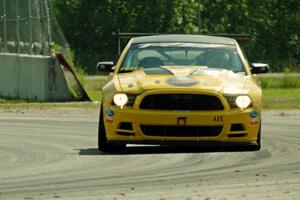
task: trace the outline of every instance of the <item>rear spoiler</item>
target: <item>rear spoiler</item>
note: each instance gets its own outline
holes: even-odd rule
[[[164,33],[118,33],[118,52],[120,56],[121,46],[121,39],[130,39],[134,37],[148,36],[155,35],[161,35]],[[249,34],[227,34],[223,33],[225,34],[198,34],[200,35],[213,36],[226,37],[231,38],[237,40],[250,40],[251,38]]]

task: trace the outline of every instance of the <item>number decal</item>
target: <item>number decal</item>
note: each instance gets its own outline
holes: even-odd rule
[[[223,122],[223,120],[222,116],[218,115],[219,116],[214,116],[214,121],[217,122]]]

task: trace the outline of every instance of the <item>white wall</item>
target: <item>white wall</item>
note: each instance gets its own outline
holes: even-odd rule
[[[48,56],[34,56],[14,54],[0,54],[0,96],[5,97],[17,98],[24,99],[40,101],[59,101],[70,100],[72,96],[69,91],[67,86],[66,81],[61,68],[58,62],[55,58]]]

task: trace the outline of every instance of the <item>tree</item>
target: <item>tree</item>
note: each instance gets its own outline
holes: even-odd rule
[[[197,31],[197,27],[194,23],[197,17],[195,10],[198,4],[193,0],[185,0],[187,1],[175,0],[171,1],[167,0],[147,0],[143,1],[127,0],[129,1],[119,0],[85,1],[79,0],[67,0],[63,1],[57,0],[53,0],[54,4],[55,14],[67,39],[75,53],[78,63],[83,66],[87,66],[89,73],[94,71],[96,62],[106,60],[116,60],[117,56],[118,44],[117,35],[118,31],[125,32],[165,33],[192,33]]]
[[[77,60],[81,66],[86,66],[89,72],[95,72],[95,63],[99,61],[110,60],[117,60],[118,44],[117,35],[118,31],[125,32],[170,33],[214,33],[243,33],[250,34],[252,40],[239,43],[245,50],[250,61],[270,63],[274,70],[280,69],[285,66],[295,66],[300,65],[300,1],[296,0],[202,0],[146,0],[142,1],[130,0],[103,0],[99,1],[67,0],[53,0],[55,13],[59,23],[67,39],[75,53]],[[201,20],[201,27],[198,27],[199,22],[198,17],[199,12]]]

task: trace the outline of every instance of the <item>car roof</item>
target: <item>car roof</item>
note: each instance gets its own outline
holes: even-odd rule
[[[194,35],[176,34],[169,34],[165,35],[144,36],[132,38],[131,42],[132,44],[143,43],[151,43],[170,42],[174,42],[193,43],[203,43],[214,44],[231,45],[235,45],[235,40],[230,38],[224,37],[215,36],[199,35]]]

